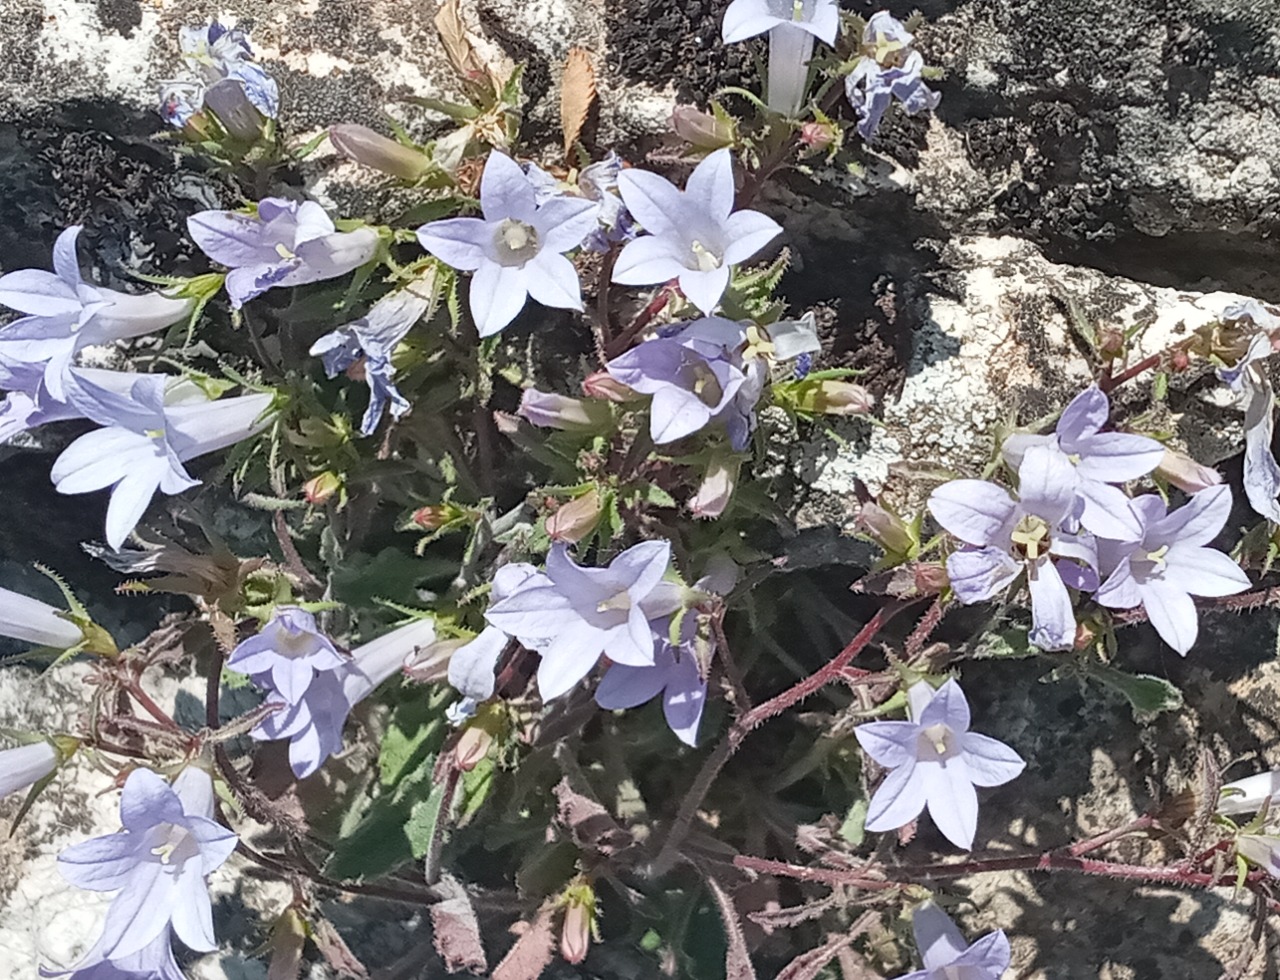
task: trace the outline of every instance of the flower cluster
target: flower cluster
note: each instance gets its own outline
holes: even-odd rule
[[[279,706],[250,731],[253,738],[264,741],[288,740],[290,764],[297,778],[309,776],[342,747],[342,732],[351,710],[379,685],[436,642],[435,626],[429,618],[410,623],[345,655],[318,629],[314,616],[299,607],[279,605],[262,631],[238,644],[227,661],[228,668],[246,674],[264,692],[267,702]],[[432,676],[418,663],[419,677]]]
[[[946,559],[952,589],[962,603],[984,602],[1005,591],[1023,575],[1031,596],[1033,626],[1029,639],[1043,650],[1067,650],[1075,645],[1077,627],[1071,590],[1092,593],[1099,604],[1118,609],[1142,608],[1164,641],[1184,656],[1197,639],[1198,619],[1191,596],[1226,596],[1249,588],[1249,578],[1226,555],[1208,547],[1225,525],[1231,509],[1231,491],[1223,484],[1198,491],[1186,505],[1169,514],[1162,498],[1154,493],[1129,498],[1118,486],[1151,473],[1164,460],[1164,447],[1142,436],[1101,432],[1110,411],[1107,396],[1095,386],[1086,390],[1066,407],[1053,436],[1015,435],[1005,442],[1002,455],[1017,471],[1017,497],[995,483],[957,479],[938,488],[929,499],[929,511],[963,546]]]
[[[280,108],[277,82],[255,62],[247,35],[239,29],[222,25],[215,18],[206,27],[184,28],[178,33],[182,57],[190,72],[187,77],[168,80],[161,84],[159,112],[168,123],[178,129],[190,127],[203,133],[208,110],[229,135],[251,143],[263,134],[265,121],[276,119]]]

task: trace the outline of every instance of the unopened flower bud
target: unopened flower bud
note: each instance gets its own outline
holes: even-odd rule
[[[636,400],[641,396],[631,388],[615,379],[604,371],[597,371],[586,377],[582,383],[583,392],[588,397],[617,403],[621,403]]]
[[[437,683],[446,680],[450,661],[454,652],[469,642],[466,638],[450,638],[436,641],[425,646],[415,648],[406,656],[401,669],[402,674],[407,680],[419,683]]]
[[[832,124],[813,121],[803,123],[799,135],[799,141],[805,146],[816,151],[823,151],[829,149],[836,141],[839,135],[839,129]]]
[[[562,958],[570,964],[577,964],[585,959],[589,951],[594,924],[595,908],[595,892],[589,884],[583,883],[568,886],[560,899],[565,909],[564,920],[562,924],[560,950]]]
[[[736,140],[736,128],[731,118],[704,112],[692,106],[677,106],[673,111],[670,124],[677,136],[691,144],[696,148],[710,151],[733,145]]]
[[[696,518],[714,519],[720,517],[728,506],[737,483],[742,458],[737,456],[716,454],[709,463],[703,479],[690,503],[691,511]]]
[[[874,502],[868,502],[861,506],[855,522],[856,529],[879,544],[887,554],[904,557],[913,553],[919,544],[918,539],[911,529],[898,515]]]
[[[306,482],[303,487],[303,495],[308,503],[317,505],[325,503],[343,488],[342,478],[337,474],[330,472],[325,472],[314,477]]]
[[[60,753],[51,742],[42,740],[0,751],[0,797],[28,788],[51,774],[60,762]]]
[[[1280,796],[1280,771],[1269,771],[1230,782],[1222,786],[1222,796],[1217,808],[1218,814],[1233,815],[1258,812],[1265,804],[1274,809]]]
[[[941,593],[949,584],[945,565],[938,563],[919,563],[914,566],[913,570],[916,589],[921,595],[935,595]]]
[[[471,771],[486,756],[493,741],[492,734],[479,725],[471,724],[462,733],[454,749],[454,761],[457,768],[464,772]]]
[[[823,414],[840,415],[867,414],[875,405],[874,397],[862,386],[854,383],[837,380],[824,380],[817,383],[817,394],[815,400],[815,410]]]
[[[1189,354],[1184,348],[1178,348],[1171,353],[1169,359],[1169,369],[1175,373],[1182,373],[1188,370],[1191,364],[1191,359]]]
[[[429,531],[436,530],[443,526],[449,519],[449,508],[443,505],[423,506],[414,511],[411,517],[412,523],[421,529]]]
[[[541,392],[531,388],[524,391],[517,414],[536,426],[567,431],[590,432],[599,431],[607,427],[611,415],[606,405],[555,394]]]
[[[562,541],[575,543],[585,538],[596,528],[603,510],[601,496],[596,488],[592,488],[582,495],[567,502],[546,518],[546,531],[553,541]]]
[[[204,102],[207,109],[211,110],[229,134],[239,140],[252,143],[262,138],[267,120],[249,99],[243,83],[238,79],[226,78],[209,87],[204,93]]]
[[[1106,360],[1112,360],[1123,356],[1126,348],[1125,332],[1115,327],[1105,327],[1099,332],[1098,347],[1099,354]]]
[[[331,126],[329,130],[330,142],[338,152],[358,163],[408,181],[416,181],[430,168],[431,162],[423,153],[381,135],[369,128],[358,124],[345,123]]]
[[[1170,484],[1190,494],[1220,484],[1223,478],[1217,471],[1202,465],[1184,454],[1166,449],[1163,457],[1155,470],[1156,474]]]

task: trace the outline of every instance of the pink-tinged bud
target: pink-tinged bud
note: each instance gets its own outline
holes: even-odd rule
[[[879,544],[887,554],[904,557],[913,554],[919,544],[917,536],[911,529],[898,515],[874,502],[868,502],[861,506],[855,522],[855,529]]]
[[[571,887],[570,892],[574,893],[566,896],[565,914],[561,932],[560,952],[563,959],[569,964],[578,964],[585,959],[590,947],[594,914],[594,895],[589,886]],[[589,897],[580,896],[576,893],[583,890],[587,891]]]
[[[587,397],[617,403],[623,403],[636,400],[642,396],[626,385],[618,381],[604,371],[598,371],[586,377],[582,383],[583,392]]]
[[[1156,474],[1170,484],[1190,494],[1222,483],[1222,477],[1217,471],[1199,464],[1187,455],[1166,449],[1163,457],[1156,469]]]
[[[337,474],[330,472],[325,472],[314,477],[306,482],[303,487],[303,495],[308,503],[317,505],[326,503],[343,488],[342,478]]]
[[[414,511],[411,517],[412,523],[423,530],[430,531],[436,530],[443,526],[450,518],[449,508],[442,505],[436,506],[425,506]]]
[[[839,129],[832,124],[813,121],[802,124],[799,135],[799,141],[805,146],[816,151],[823,151],[829,149],[836,141],[839,135]]]
[[[583,540],[595,530],[603,510],[603,504],[598,489],[592,488],[586,493],[563,504],[553,513],[546,518],[546,531],[553,541],[563,541],[573,543]]]
[[[1191,365],[1191,359],[1189,354],[1185,349],[1179,348],[1172,352],[1169,358],[1169,369],[1175,373],[1182,373],[1188,370]]]
[[[939,563],[919,563],[914,566],[913,571],[916,590],[923,595],[935,595],[941,593],[949,584],[945,566]]]
[[[731,118],[704,112],[692,106],[677,106],[673,111],[670,124],[677,136],[691,144],[696,148],[711,151],[724,147],[731,146],[736,142],[736,128]]]
[[[493,742],[493,735],[482,726],[472,723],[462,733],[454,749],[454,763],[459,770],[465,772],[470,771],[485,758]]]
[[[823,380],[818,383],[814,404],[817,412],[824,414],[845,416],[869,413],[875,404],[874,397],[862,386],[854,383],[837,380]]]
[[[1115,327],[1104,327],[1099,334],[1098,349],[1103,358],[1110,360],[1122,357],[1125,353],[1126,347],[1126,341],[1125,332]]]
[[[422,152],[389,139],[362,125],[346,123],[330,126],[329,133],[330,142],[338,152],[358,163],[408,181],[417,181],[431,166],[431,162]]]
[[[692,514],[697,518],[713,519],[720,517],[728,506],[737,483],[741,462],[741,457],[718,454],[712,457],[699,488],[689,503]]]
[[[566,431],[592,432],[604,430],[610,422],[610,412],[606,405],[555,394],[541,392],[531,388],[524,391],[517,414],[535,426]]]

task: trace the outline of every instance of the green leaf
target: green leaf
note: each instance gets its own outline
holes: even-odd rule
[[[1012,628],[1001,631],[988,631],[981,634],[976,640],[970,656],[976,659],[1012,658],[1024,658],[1038,655],[1041,651],[1029,643],[1028,635],[1025,629]]]
[[[860,798],[851,805],[839,829],[840,836],[849,844],[854,847],[861,846],[865,836],[865,823],[869,807],[869,801],[865,798]]]
[[[430,851],[445,803],[446,785],[438,784],[433,787],[429,797],[413,805],[409,819],[403,827],[404,835],[407,839],[414,859],[423,859]]]
[[[439,705],[435,703],[438,699],[415,698],[399,705],[393,713],[381,745],[378,762],[380,781],[384,787],[393,788],[419,769],[424,760],[433,756],[435,751],[443,741],[446,727]]]
[[[1117,690],[1127,698],[1136,714],[1155,714],[1179,708],[1183,705],[1183,698],[1179,689],[1167,680],[1147,674],[1130,674],[1105,664],[1091,663],[1086,666],[1085,672],[1087,676]]]

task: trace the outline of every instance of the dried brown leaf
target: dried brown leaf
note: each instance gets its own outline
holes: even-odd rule
[[[477,918],[469,896],[462,884],[446,873],[441,875],[434,887],[443,899],[430,907],[435,949],[444,961],[449,972],[454,973],[466,970],[474,974],[482,973],[488,968]]]
[[[595,72],[589,53],[584,48],[574,47],[569,50],[562,78],[560,109],[565,155],[569,157],[575,144],[580,138],[597,96]]]
[[[447,58],[453,69],[468,86],[483,83],[489,75],[487,67],[473,47],[469,38],[461,15],[459,0],[444,0],[436,14],[434,22]]]
[[[312,938],[328,964],[338,976],[353,978],[357,980],[367,980],[369,975],[367,969],[350,949],[335,928],[327,919],[319,918],[313,923]]]
[[[540,908],[532,923],[529,923],[514,945],[492,973],[491,980],[537,980],[554,958],[555,940],[554,921],[555,909],[553,905],[547,904]]]
[[[557,800],[557,821],[568,829],[575,843],[582,847],[593,849],[604,855],[611,855],[628,846],[633,842],[630,834],[616,823],[612,816],[602,804],[574,790],[566,775],[553,789]]]
[[[758,980],[750,958],[744,933],[739,915],[730,896],[716,880],[708,876],[704,881],[715,900],[724,925],[727,941],[726,964],[726,980]]]

